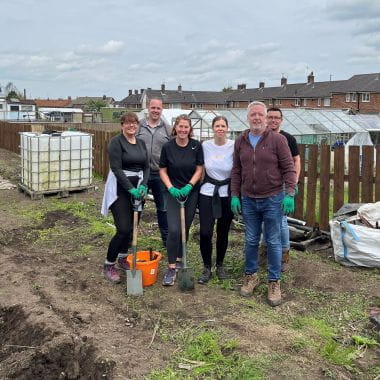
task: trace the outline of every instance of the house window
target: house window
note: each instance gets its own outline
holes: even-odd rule
[[[317,101],[317,106],[321,106],[321,98],[318,98]]]
[[[355,93],[351,93],[351,102],[356,102],[357,100],[357,94]]]
[[[11,105],[10,107],[10,111],[14,111],[12,112],[16,111],[19,111],[19,106],[17,105]]]
[[[269,105],[272,106],[273,104],[273,100],[271,99],[269,99]]]
[[[195,109],[196,108],[196,104],[195,103],[191,103],[190,106],[191,109]]]
[[[3,109],[3,104],[0,104],[0,109]]]
[[[307,100],[305,97],[303,100],[303,106],[307,106]]]
[[[366,92],[364,93],[362,93],[361,96],[361,101],[364,102],[370,102],[370,93]]]
[[[33,111],[33,106],[31,105],[22,105],[21,107],[21,111]]]
[[[327,98],[324,98],[324,106],[329,107],[331,102],[330,98],[329,97],[325,97]]]
[[[203,104],[202,103],[198,103],[197,107],[198,105],[198,108],[202,109],[203,108]]]
[[[281,104],[281,100],[279,99],[276,100],[276,105],[280,106]]]
[[[299,98],[296,98],[294,102],[295,106],[300,106],[300,102],[301,103]]]
[[[350,93],[346,93],[346,102],[350,102],[351,96],[351,94]]]

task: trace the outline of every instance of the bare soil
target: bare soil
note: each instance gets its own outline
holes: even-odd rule
[[[165,288],[161,286],[164,263],[162,263],[157,284],[145,289],[143,298],[133,298],[126,295],[124,283],[115,286],[103,279],[101,272],[107,247],[102,236],[86,236],[75,232],[78,227],[85,226],[88,222],[66,210],[55,210],[47,212],[38,223],[32,223],[20,211],[36,205],[43,207],[50,198],[34,201],[16,189],[0,190],[0,379],[138,379],[148,375],[154,369],[165,368],[179,349],[166,337],[205,324],[222,329],[227,337],[239,340],[239,352],[248,356],[263,354],[289,354],[288,360],[273,364],[275,370],[267,378],[325,378],[328,372],[341,379],[357,378],[355,374],[341,367],[328,363],[308,350],[294,354],[290,352],[290,344],[298,335],[297,331],[288,328],[280,321],[282,317],[306,315],[313,308],[317,309],[328,304],[330,298],[342,293],[360,295],[376,304],[380,291],[378,278],[368,275],[366,271],[343,268],[332,262],[331,252],[325,252],[317,258],[307,253],[292,253],[291,272],[283,283],[284,303],[274,310],[265,304],[265,290],[254,295],[255,304],[242,299],[235,290],[225,289],[218,283],[214,282],[207,286],[196,286],[195,292],[183,293],[175,287]],[[0,176],[17,184],[19,169],[19,156],[0,149]],[[100,208],[103,183],[97,180],[97,191],[90,193],[76,193],[61,202],[94,200],[94,207]],[[148,208],[143,214],[142,235],[158,238],[157,226],[154,222],[154,210]],[[227,254],[237,256],[242,261],[243,234],[235,230],[235,243]],[[363,375],[368,367],[376,364],[376,356],[372,351],[357,364]],[[52,228],[60,230],[53,240],[42,241],[40,232]],[[314,299],[305,297],[293,289],[307,289],[324,296]],[[241,280],[239,273],[232,284],[235,289]],[[87,253],[83,253],[83,245],[92,247]],[[265,317],[270,313],[274,316],[272,322]],[[196,244],[196,228],[191,243]]]

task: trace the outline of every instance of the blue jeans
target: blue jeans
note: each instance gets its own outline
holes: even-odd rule
[[[147,184],[152,193],[156,207],[157,219],[163,244],[166,246],[166,242],[168,233],[168,227],[166,207],[166,199],[164,195],[165,191],[165,187],[160,178],[159,173],[151,173]]]
[[[252,198],[245,196],[242,197],[242,211],[245,227],[245,273],[248,274],[256,273],[258,269],[258,251],[263,221],[266,232],[268,263],[268,281],[275,281],[280,279],[281,271],[282,250],[281,241],[281,224],[283,215],[281,205],[285,194],[281,191],[279,194],[265,198]]]
[[[289,250],[290,248],[290,240],[289,227],[287,221],[287,216],[283,214],[281,225],[281,235],[282,251],[285,252]],[[263,239],[262,243],[263,245],[267,245],[266,240],[266,235],[265,228],[263,228]]]

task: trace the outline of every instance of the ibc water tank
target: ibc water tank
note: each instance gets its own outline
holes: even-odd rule
[[[20,132],[21,141],[20,145],[21,157],[21,184],[29,190],[33,192],[47,192],[67,190],[74,190],[89,187],[92,183],[92,135],[85,133],[74,131],[61,132],[63,133],[49,134],[26,132]]]

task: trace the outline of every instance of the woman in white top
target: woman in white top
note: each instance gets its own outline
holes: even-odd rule
[[[233,161],[234,141],[227,139],[228,125],[227,119],[223,116],[216,116],[212,122],[212,127],[214,134],[214,139],[206,141],[202,144],[204,156],[205,174],[199,197],[200,239],[200,248],[204,266],[204,270],[197,283],[206,284],[211,277],[212,255],[212,240],[215,221],[217,219],[216,238],[216,275],[221,280],[227,279],[228,276],[223,267],[223,263],[228,244],[228,235],[233,215],[230,206],[230,198],[229,189],[230,177]]]

